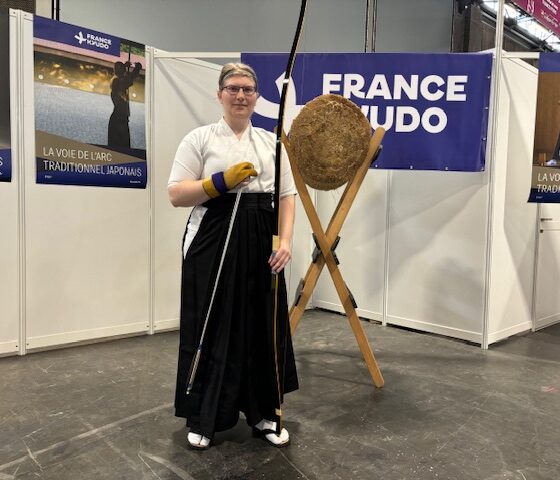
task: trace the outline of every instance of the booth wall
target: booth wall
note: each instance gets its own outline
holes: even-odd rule
[[[221,115],[221,106],[216,98],[216,88],[210,88],[218,83],[220,66],[191,59],[159,58],[157,49],[155,53],[153,77],[154,89],[153,127],[154,131],[154,159],[151,179],[153,192],[154,244],[155,269],[154,274],[154,326],[156,330],[177,327],[179,322],[181,257],[181,243],[187,220],[191,209],[171,207],[167,193],[167,184],[175,153],[181,140],[189,131],[198,126],[216,121]]]
[[[153,79],[147,80],[154,104],[151,120],[150,178],[148,190],[40,185],[35,184],[32,19],[27,13],[23,25],[23,89],[13,101],[23,103],[23,149],[13,167],[14,180],[0,189],[0,219],[7,228],[0,245],[7,252],[0,273],[0,297],[7,320],[0,326],[0,354],[17,351],[20,319],[29,350],[102,337],[162,330],[178,326],[181,243],[189,209],[173,209],[167,199],[167,180],[177,145],[190,129],[219,119],[221,108],[215,97],[220,65],[160,51],[153,63]],[[525,157],[530,158],[533,132],[523,127],[534,115],[536,72],[518,61],[506,60],[501,91],[493,190],[487,172],[469,173],[370,170],[345,223],[337,251],[343,275],[358,304],[358,313],[363,317],[482,343],[485,317],[491,342],[527,328],[531,317],[536,215],[534,208],[525,204],[529,179]],[[298,200],[292,262],[286,272],[291,303],[298,282],[305,274],[313,247],[308,222]],[[314,293],[313,305],[343,311],[326,269]],[[325,228],[343,189],[316,193],[317,210]]]
[[[78,341],[147,331],[149,326],[150,254],[149,194],[148,190],[36,184],[34,129],[34,106],[33,63],[33,20],[29,15],[23,23],[24,92],[24,144],[22,178],[25,190],[24,209],[25,235],[24,239],[25,277],[25,309],[23,316],[25,320],[28,350]]]
[[[532,163],[538,70],[521,60],[504,58],[502,64],[496,155],[494,163],[494,195],[492,215],[491,250],[489,287],[488,342],[492,343],[517,333],[531,329],[532,325],[533,293],[536,238],[537,206],[526,202],[530,188]]]
[[[18,222],[19,205],[18,194],[18,183],[19,175],[17,163],[17,130],[16,126],[17,118],[16,112],[18,99],[17,95],[16,54],[17,37],[16,32],[17,23],[15,13],[11,12],[9,18],[10,40],[10,87],[12,155],[12,181],[8,183],[0,183],[0,223],[1,227],[0,246],[0,354],[13,353],[18,350],[19,324],[19,289]]]
[[[463,339],[482,344],[487,333],[489,344],[531,328],[532,320],[537,213],[536,206],[526,203],[530,185],[533,142],[533,124],[536,102],[537,70],[518,59],[504,59],[497,121],[498,128],[492,187],[489,172],[474,173],[390,171],[387,187],[381,182],[376,185],[365,183],[353,207],[353,213],[364,222],[372,222],[366,240],[360,235],[350,241],[357,247],[369,242],[377,255],[369,258],[356,250],[348,255],[340,246],[341,268],[350,289],[355,293],[360,315],[372,319],[382,319],[388,323]],[[323,275],[314,296],[314,304],[342,311],[336,294]],[[557,295],[550,295],[536,305],[538,315],[551,319],[558,317]],[[370,210],[383,204],[363,200],[373,195],[372,186],[380,198],[387,195],[386,212]],[[318,211],[326,212],[333,208],[327,195],[318,195]],[[547,268],[548,281],[541,281],[542,298],[555,282]],[[374,247],[376,238],[386,238],[385,258],[380,242]],[[379,292],[384,292],[385,303],[383,312]],[[380,285],[380,275],[384,269],[387,274]],[[555,254],[548,243],[542,246]],[[370,171],[369,177],[382,172]],[[375,286],[375,293],[366,289]],[[342,238],[348,235],[343,228]],[[381,221],[387,215],[387,224]]]
[[[370,170],[352,209],[351,214],[341,233],[342,240],[337,250],[343,275],[356,300],[360,316],[393,324],[481,343],[484,307],[485,263],[488,175],[483,173],[384,171]],[[342,312],[342,307],[327,273],[323,272],[313,299],[314,305]],[[317,197],[317,207],[324,223],[334,207],[334,202],[327,193]],[[389,176],[389,184],[384,180]]]
[[[421,172],[395,171],[391,173],[389,238],[387,292],[387,322],[481,343],[485,273],[484,259],[486,234],[488,173]]]
[[[365,184],[351,211],[356,221],[369,222],[368,238],[359,238],[353,234],[357,224],[346,223],[341,235],[348,246],[342,243],[338,249],[343,274],[357,301],[359,315],[389,323],[447,335],[481,343],[484,310],[485,261],[488,185],[488,173],[466,173],[406,171],[383,172],[374,170],[367,175],[378,180]],[[375,50],[379,52],[413,51],[446,52],[450,50],[453,3],[433,0],[412,3],[401,0],[377,0]],[[327,275],[323,272],[313,299],[315,305],[342,311],[342,307]],[[317,208],[326,219],[335,204],[327,195],[318,195]],[[359,249],[367,245],[368,255],[359,255]],[[349,246],[353,241],[358,249]],[[367,198],[376,198],[373,203]]]
[[[389,172],[385,170],[369,170],[340,233],[341,240],[335,252],[340,262],[339,268],[357,304],[357,312],[359,316],[381,321],[383,317],[384,291],[385,278],[386,214],[387,208],[386,185]],[[330,275],[325,266],[313,295],[313,304],[318,307],[344,312]],[[325,229],[344,190],[344,186],[336,190],[327,192],[317,192],[317,212]]]

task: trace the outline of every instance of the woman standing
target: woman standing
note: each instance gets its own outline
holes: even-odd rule
[[[223,107],[223,117],[216,123],[197,128],[185,136],[177,150],[168,185],[169,199],[174,206],[194,207],[188,220],[183,245],[180,341],[175,407],[177,416],[186,418],[190,429],[187,439],[190,447],[202,449],[209,446],[214,433],[234,427],[242,411],[253,431],[275,446],[286,446],[290,440],[287,430],[278,428],[278,412],[284,393],[298,389],[298,383],[288,321],[286,292],[283,270],[290,259],[296,192],[287,156],[282,155],[279,231],[280,247],[272,254],[275,137],[269,132],[252,126],[250,119],[258,97],[258,85],[255,73],[250,66],[238,62],[224,65],[219,78],[218,99]],[[200,359],[191,392],[186,394],[188,379],[207,313],[238,189],[242,191],[209,317]],[[274,292],[271,288],[271,270],[279,275],[278,310],[274,311]]]

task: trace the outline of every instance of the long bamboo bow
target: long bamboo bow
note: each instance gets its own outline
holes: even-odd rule
[[[276,134],[275,169],[274,210],[274,222],[272,244],[273,253],[279,249],[280,243],[279,231],[280,229],[280,189],[281,171],[282,139],[284,116],[289,83],[294,64],[297,47],[300,39],[307,7],[307,0],[302,0],[300,10],[297,26],[283,80],[279,106],[279,113]],[[282,396],[279,367],[277,330],[278,316],[278,275],[272,271],[272,282],[274,305],[273,320],[275,369],[278,398],[278,406],[275,412],[279,420],[277,423],[277,433],[280,434],[282,430]],[[285,364],[282,371],[285,372]]]

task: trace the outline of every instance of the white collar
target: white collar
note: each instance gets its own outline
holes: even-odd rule
[[[235,133],[227,122],[226,122],[224,117],[221,117],[218,123],[219,127],[223,129],[225,134],[232,135],[236,135]],[[249,121],[249,124],[243,133],[240,139],[238,140],[243,140],[247,135],[249,140],[252,140],[253,134],[253,126],[251,121]]]

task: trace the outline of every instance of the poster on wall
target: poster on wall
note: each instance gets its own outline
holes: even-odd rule
[[[541,53],[539,59],[539,69],[533,154],[531,188],[528,202],[549,203],[560,203],[560,53]]]
[[[34,17],[34,72],[36,151],[36,182],[43,184],[55,184],[139,188],[145,188],[147,180],[145,119],[145,46],[111,35],[41,17]]]
[[[374,128],[381,126],[387,130],[383,143],[383,150],[374,168],[458,171],[484,171],[488,120],[492,59],[492,54],[328,53],[305,53],[297,55],[288,93],[285,122],[286,131],[303,106],[317,96],[324,94],[338,94],[350,99],[359,106]],[[272,131],[277,123],[279,98],[287,60],[287,54],[242,53],[241,60],[255,68],[259,82],[260,95],[252,121],[255,125]]]
[[[9,40],[9,12],[8,8],[0,7],[0,182],[10,182],[12,174],[11,159],[11,135],[10,112],[10,72],[9,49],[10,44]]]

